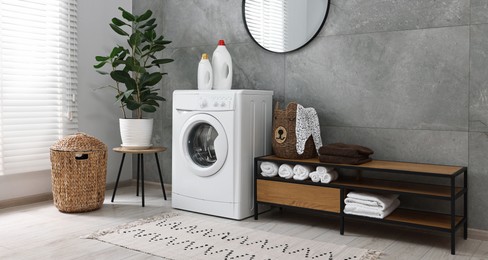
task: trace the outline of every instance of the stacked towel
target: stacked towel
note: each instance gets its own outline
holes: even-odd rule
[[[321,162],[343,164],[354,164],[352,165],[362,164],[373,160],[368,157],[374,153],[371,149],[362,146],[350,144],[335,143],[323,146],[319,148],[319,159]]]
[[[349,214],[383,219],[396,209],[400,204],[397,194],[384,195],[369,193],[357,192],[349,192],[345,200],[345,204],[344,213]]]
[[[278,170],[279,168],[277,164],[272,162],[262,162],[260,166],[261,170],[261,175],[267,177],[274,177],[278,175]]]
[[[278,170],[278,175],[283,178],[288,179],[294,178],[293,177],[294,173],[293,171],[293,167],[288,164],[281,164]]]
[[[298,180],[305,180],[309,178],[309,175],[311,171],[311,167],[309,166],[297,164],[297,165],[294,166],[293,171],[293,179]]]
[[[320,166],[316,167],[316,171],[310,172],[309,176],[313,182],[330,183],[330,182],[335,180],[339,177],[337,171],[332,168]]]

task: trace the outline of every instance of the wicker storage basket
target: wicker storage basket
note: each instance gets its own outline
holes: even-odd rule
[[[60,140],[50,147],[50,156],[52,167],[52,188],[54,203],[59,211],[68,213],[92,211],[100,208],[103,204],[105,193],[106,178],[107,158],[107,146],[102,142],[91,136],[82,133],[79,133],[66,137]]]
[[[272,146],[274,154],[278,157],[290,159],[305,159],[317,157],[315,145],[311,136],[306,140],[304,154],[299,155],[296,150],[296,119],[297,103],[291,101],[287,106],[285,110],[279,110],[279,104],[277,103],[275,107],[273,119],[273,131]]]

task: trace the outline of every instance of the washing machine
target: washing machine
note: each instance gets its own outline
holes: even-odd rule
[[[241,219],[251,216],[254,210],[253,197],[253,158],[271,153],[272,91],[248,90],[178,90],[173,92],[172,189],[172,207],[179,209],[234,219]]]

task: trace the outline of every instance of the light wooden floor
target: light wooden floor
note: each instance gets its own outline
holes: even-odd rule
[[[114,204],[110,202],[111,190],[107,191],[105,204],[100,210],[81,214],[61,214],[50,201],[0,210],[0,259],[157,259],[144,254],[97,241],[79,238],[97,230],[116,226],[128,222],[166,212],[172,211],[170,197],[168,201],[163,201],[160,187],[147,185],[146,190],[146,208],[140,206],[140,198],[135,196],[135,187],[119,188]],[[303,238],[383,251],[382,259],[488,259],[488,241],[483,241],[470,239],[466,241],[459,237],[456,256],[450,255],[448,234],[430,234],[424,231],[415,231],[383,225],[346,222],[346,232],[344,236],[339,235],[338,219],[307,214],[285,210],[281,212],[274,210],[261,215],[258,222],[251,218],[241,221],[235,221],[196,214],[196,216],[226,223],[232,222],[240,226]]]

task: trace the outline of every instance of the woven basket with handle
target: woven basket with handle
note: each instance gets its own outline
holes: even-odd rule
[[[107,159],[107,146],[102,142],[93,137],[83,133],[78,133],[74,135],[68,136],[60,140],[50,147],[50,156],[52,167],[52,188],[54,203],[59,211],[69,213],[93,211],[102,207],[105,195]]]
[[[297,103],[291,101],[284,110],[279,109],[279,103],[276,103],[273,118],[272,146],[274,154],[278,157],[289,159],[305,159],[317,157],[315,146],[311,135],[306,142],[304,152],[303,154],[298,154],[296,150],[296,119]]]

